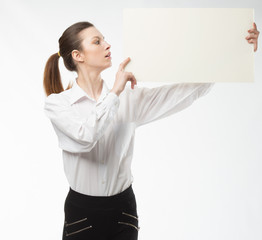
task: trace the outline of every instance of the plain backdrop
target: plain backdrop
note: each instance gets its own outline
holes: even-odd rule
[[[260,35],[258,50],[255,54],[255,83],[217,83],[207,95],[199,99],[186,109],[167,118],[142,126],[136,130],[135,148],[132,169],[134,178],[133,187],[136,196],[140,227],[139,239],[144,240],[172,239],[187,240],[262,240],[262,149],[261,145],[262,141],[262,43]],[[105,1],[49,1],[13,1],[1,0],[0,16],[1,76],[1,121],[0,212],[1,240],[22,239],[33,240],[62,239],[62,229],[64,221],[64,203],[69,187],[63,171],[62,158],[62,151],[58,146],[57,137],[43,110],[45,95],[43,89],[43,72],[45,64],[50,55],[58,51],[58,39],[66,28],[78,21],[90,21],[101,31],[111,45],[112,59],[112,67],[103,71],[102,76],[111,88],[119,65],[123,61],[122,56],[122,9],[129,7],[191,7],[212,7],[255,8],[255,21],[260,32],[262,31],[262,5],[260,0],[239,1],[202,1],[198,0],[184,1],[159,0]],[[60,58],[60,67],[65,86],[76,76],[64,68]]]

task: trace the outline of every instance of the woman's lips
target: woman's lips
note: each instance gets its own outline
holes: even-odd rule
[[[111,52],[110,52],[104,57],[110,57],[111,56]]]
[[[110,53],[106,56],[105,57],[105,58],[110,59],[111,59],[111,53]]]

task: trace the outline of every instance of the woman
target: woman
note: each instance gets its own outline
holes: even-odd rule
[[[125,67],[131,59],[126,59],[120,64],[113,87],[109,89],[100,74],[105,69],[111,66],[110,45],[105,41],[103,36],[94,25],[88,22],[78,22],[66,29],[59,40],[59,52],[52,55],[47,61],[44,74],[44,88],[47,96],[44,108],[46,114],[51,121],[58,138],[58,142],[63,154],[64,170],[70,186],[64,205],[65,218],[63,232],[63,239],[90,239],[101,240],[105,239],[118,240],[133,240],[138,239],[139,221],[135,196],[132,187],[133,177],[131,171],[131,165],[134,142],[135,129],[140,126],[163,118],[182,110],[192,104],[194,100],[206,94],[214,83],[192,83],[174,84],[151,88],[138,88],[136,79],[131,72],[125,72]],[[64,91],[58,67],[58,62],[60,55],[62,57],[66,68],[70,71],[75,71],[78,75],[73,84],[68,86]],[[259,33],[254,22],[254,28],[248,31],[253,34],[246,38],[249,43],[254,43],[254,51],[257,51],[257,40]],[[131,81],[131,88],[126,85],[127,81]]]

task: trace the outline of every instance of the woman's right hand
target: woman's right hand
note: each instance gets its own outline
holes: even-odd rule
[[[131,81],[131,88],[134,89],[134,85],[138,84],[137,83],[136,79],[132,73],[130,72],[125,72],[125,68],[126,66],[130,61],[130,57],[129,57],[123,61],[120,65],[118,71],[116,75],[116,80],[115,80],[113,88],[111,90],[119,96],[120,94],[124,89],[127,82],[127,81]]]

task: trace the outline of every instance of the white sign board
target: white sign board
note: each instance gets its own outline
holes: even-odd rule
[[[127,65],[125,70],[133,73],[137,81],[164,82],[254,82],[254,45],[249,43],[245,38],[250,33],[246,32],[253,27],[254,17],[254,8],[127,8],[123,10],[123,59],[130,57],[131,61]]]

